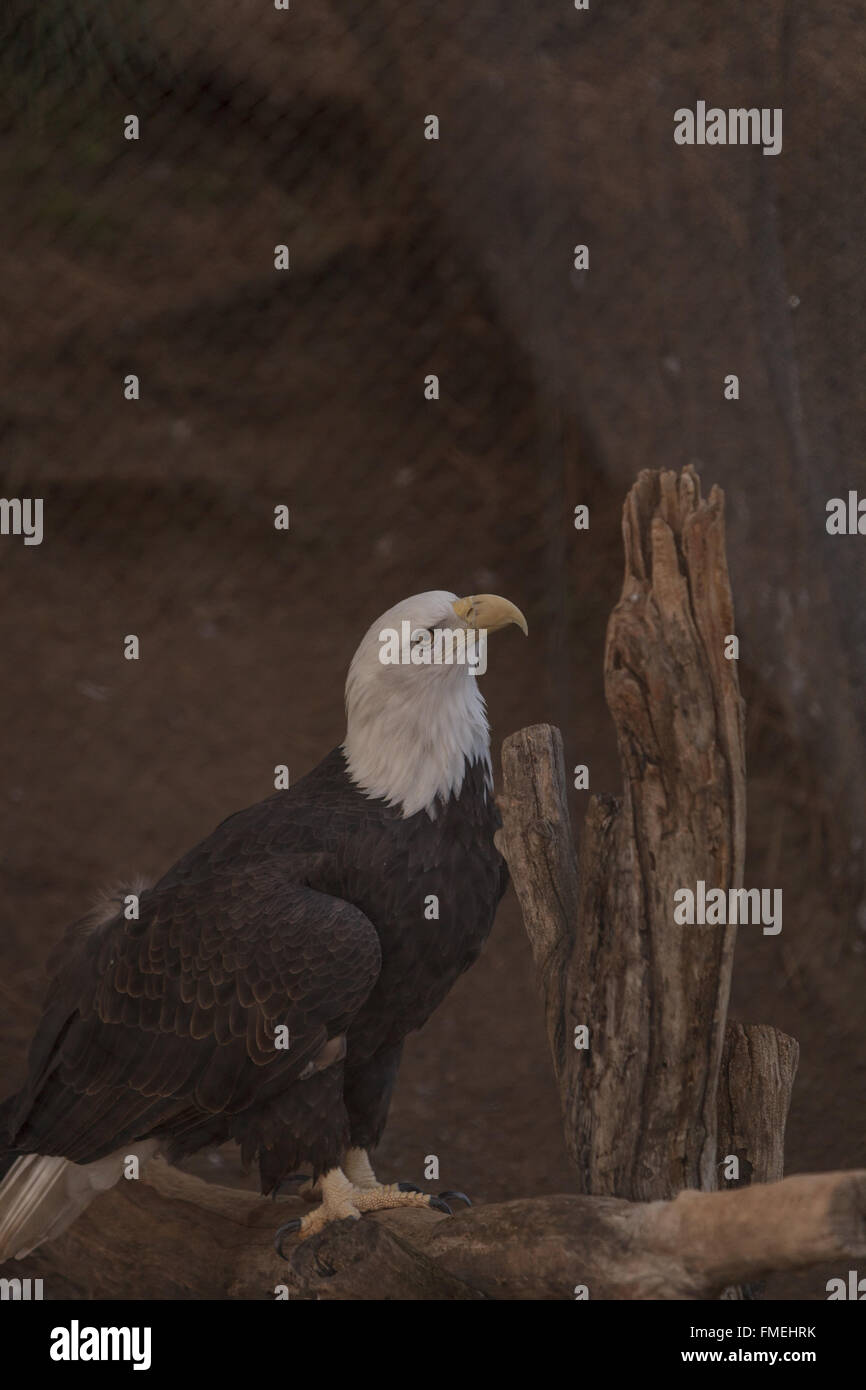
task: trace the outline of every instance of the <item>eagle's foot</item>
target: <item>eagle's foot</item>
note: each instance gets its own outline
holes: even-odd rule
[[[377,1177],[371,1165],[367,1150],[356,1147],[347,1150],[343,1162],[343,1171],[357,1189],[364,1191],[382,1190],[384,1186]],[[470,1200],[463,1192],[451,1191],[438,1193],[439,1198],[446,1202],[451,1199],[459,1200],[469,1206],[473,1205]],[[413,1184],[403,1182],[389,1185],[403,1193],[419,1193],[423,1191]]]
[[[373,1188],[356,1191],[353,1201],[359,1212],[392,1209],[402,1207],[425,1207],[440,1211],[448,1215],[454,1215],[451,1207],[439,1196],[424,1193],[412,1185],[405,1183],[381,1184]]]
[[[372,1190],[382,1185],[371,1166],[367,1150],[362,1148],[354,1147],[348,1149],[345,1154],[342,1167],[346,1175],[358,1190]]]
[[[323,1176],[320,1183],[322,1198],[321,1204],[304,1217],[291,1220],[279,1228],[274,1237],[274,1246],[278,1254],[287,1259],[282,1248],[283,1239],[290,1234],[296,1234],[302,1239],[308,1239],[333,1221],[360,1219],[361,1214],[354,1201],[356,1190],[340,1168],[335,1168]]]
[[[306,1216],[289,1221],[279,1228],[274,1237],[274,1246],[278,1254],[287,1259],[282,1247],[284,1239],[290,1235],[296,1235],[302,1240],[308,1239],[336,1220],[358,1220],[363,1212],[404,1207],[426,1207],[452,1216],[452,1208],[440,1197],[422,1192],[407,1183],[379,1184],[362,1189],[354,1185],[340,1168],[334,1168],[321,1179],[322,1203]]]

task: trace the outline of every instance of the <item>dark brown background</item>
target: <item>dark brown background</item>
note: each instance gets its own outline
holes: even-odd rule
[[[864,5],[594,3],[586,15],[556,4],[312,0],[280,14],[257,0],[46,0],[37,13],[13,0],[1,48],[3,495],[45,497],[44,545],[0,539],[2,694],[2,1090],[19,1078],[50,942],[106,881],[161,871],[228,812],[270,793],[276,762],[300,776],[343,736],[342,678],[369,621],[402,596],[431,587],[502,592],[523,607],[532,631],[495,638],[486,686],[496,740],[530,721],[559,723],[570,763],[589,762],[593,790],[616,790],[619,774],[600,679],[605,623],[621,582],[619,506],[638,468],[694,466],[727,492],[730,554],[749,725],[750,823],[746,884],[784,889],[783,935],[741,928],[732,1013],[791,1031],[803,1048],[789,1131],[788,1171],[866,1165],[863,1117],[866,914],[863,878],[864,699],[863,539],[825,536],[825,500],[864,482],[861,376],[866,365],[861,152]],[[387,1175],[418,1179],[426,1153],[439,1154],[443,1182],[489,1200],[571,1187],[526,943],[511,894],[484,956],[408,1050],[379,1165]],[[674,146],[673,111],[697,102],[784,108],[784,153]],[[775,1295],[822,1299],[829,1271],[770,1285]],[[574,532],[570,516],[577,502],[591,505],[591,531]],[[574,243],[590,244],[590,273],[571,272]],[[140,374],[142,401],[123,401],[123,376]],[[273,246],[291,246],[291,273],[273,271]],[[291,532],[273,532],[273,506],[291,507]],[[140,635],[141,661],[122,660],[122,638]],[[723,377],[740,375],[741,401],[723,401]],[[440,374],[442,400],[423,400],[426,373]],[[139,143],[121,139],[126,114],[142,119]],[[441,117],[439,143],[421,138],[427,113]]]

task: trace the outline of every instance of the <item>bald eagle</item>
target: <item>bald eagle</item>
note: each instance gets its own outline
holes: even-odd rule
[[[421,1027],[481,951],[506,884],[507,870],[492,840],[499,820],[492,794],[489,728],[475,668],[465,657],[469,639],[514,623],[528,631],[520,609],[499,596],[433,591],[414,596],[386,612],[370,627],[353,657],[346,684],[347,729],[344,741],[294,786],[228,818],[138,898],[138,916],[130,921],[120,906],[72,924],[51,961],[53,979],[32,1045],[25,1086],[0,1107],[0,1258],[21,1257],[67,1228],[92,1197],[118,1180],[130,1153],[143,1162],[159,1151],[171,1162],[230,1139],[239,1143],[245,1164],[258,1159],[262,1193],[273,1193],[299,1165],[309,1167],[322,1203],[278,1231],[278,1250],[290,1231],[306,1238],[330,1222],[382,1207],[447,1204],[406,1184],[381,1184],[368,1158],[383,1132],[406,1035]],[[394,634],[409,635],[400,659],[384,660],[385,642]]]

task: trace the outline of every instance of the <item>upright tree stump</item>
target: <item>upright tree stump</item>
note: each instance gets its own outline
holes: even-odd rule
[[[719,1162],[739,1144],[750,1180],[781,1178],[781,1148],[797,1045],[777,1041],[774,1029],[757,1030],[764,1048],[751,1055],[756,1091],[743,1090],[739,1071],[724,1092],[723,1133],[719,1131],[718,1096],[736,927],[677,924],[673,918],[677,889],[742,887],[745,837],[744,715],[735,661],[724,654],[736,631],[725,555],[723,494],[715,487],[705,501],[692,468],[680,474],[641,472],[624,507],[625,576],[621,597],[609,621],[605,660],[605,691],[616,728],[623,778],[622,798],[593,795],[585,821],[578,869],[569,825],[562,740],[548,725],[520,731],[504,744],[501,846],[510,866],[537,964],[570,1151],[581,1192],[643,1200],[668,1198],[685,1188],[715,1189]],[[735,1038],[726,1056],[743,1061]]]

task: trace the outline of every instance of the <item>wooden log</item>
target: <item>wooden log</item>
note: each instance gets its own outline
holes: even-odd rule
[[[866,1259],[866,1171],[799,1176],[777,1183],[715,1193],[683,1192],[673,1202],[633,1203],[619,1199],[566,1195],[525,1199],[478,1208],[452,1218],[412,1209],[366,1215],[358,1222],[337,1223],[309,1241],[287,1245],[288,1263],[275,1256],[271,1234],[301,1203],[294,1199],[273,1203],[244,1191],[220,1188],[154,1160],[139,1181],[124,1182],[95,1201],[67,1233],[3,1273],[42,1277],[47,1297],[165,1299],[218,1298],[408,1300],[571,1300],[582,1285],[591,1299],[704,1299],[716,1297],[725,1285],[828,1262]]]
[[[671,1196],[684,1187],[716,1187],[717,1085],[727,1011],[735,927],[675,924],[674,892],[699,884],[725,890],[742,885],[745,829],[744,723],[735,662],[724,657],[725,639],[735,632],[725,555],[723,497],[717,487],[702,501],[697,477],[689,467],[682,474],[642,472],[624,507],[625,581],[609,624],[605,661],[606,695],[616,727],[624,781],[623,799],[593,796],[584,826],[579,872],[575,871],[568,819],[562,746],[556,732],[544,727],[522,731],[505,742],[502,846],[510,866],[540,974],[550,1041],[561,1089],[567,1141],[582,1192],[645,1199]],[[588,1028],[589,1047],[574,1047],[579,1026]]]

